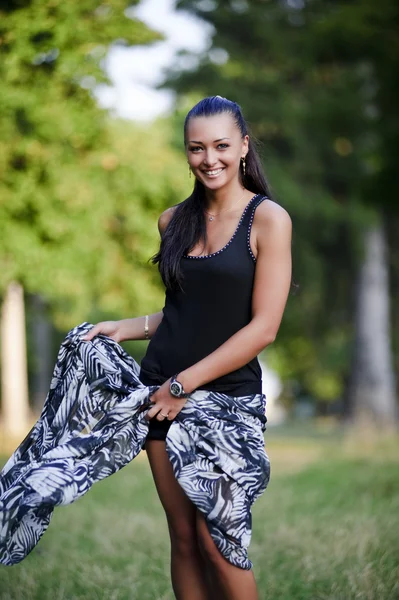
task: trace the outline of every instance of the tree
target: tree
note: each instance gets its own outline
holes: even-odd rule
[[[290,304],[279,336],[282,342],[273,353],[285,367],[285,375],[299,380],[304,390],[325,401],[338,396],[349,376],[351,339],[355,338],[351,323],[351,294],[370,227],[381,228],[380,208],[392,209],[397,183],[393,182],[394,149],[399,127],[393,91],[397,91],[398,46],[391,43],[397,38],[398,6],[391,0],[375,5],[369,0],[353,2],[327,1],[284,1],[280,3],[216,1],[210,4],[181,0],[178,7],[192,12],[212,24],[215,32],[212,47],[199,59],[197,68],[187,72],[170,72],[166,84],[181,93],[220,94],[236,99],[244,108],[255,134],[266,147],[265,165],[279,197],[292,215],[294,223],[294,273],[304,291]],[[390,339],[384,338],[386,363],[384,370],[392,381],[392,357],[389,350]],[[392,394],[385,403],[392,418],[396,413]],[[382,394],[390,387],[384,384],[378,393]],[[385,289],[385,299],[389,292],[388,284]]]
[[[360,421],[369,420],[371,415],[378,426],[393,427],[397,419],[395,396],[395,388],[394,373],[392,368],[391,343],[389,328],[390,320],[390,310],[387,261],[386,256],[386,239],[383,223],[372,225],[365,233],[365,255],[359,274],[357,285],[357,300],[354,362],[350,384],[349,393],[352,400],[352,414]]]
[[[4,427],[10,437],[18,437],[27,430],[29,422],[29,415],[27,403],[28,388],[25,340],[25,322],[23,290],[22,286],[14,283],[8,287],[7,294],[3,302],[1,318],[1,360],[2,382],[2,396],[5,400],[3,407],[3,413]]]
[[[124,17],[125,2],[113,0],[105,5],[89,0],[79,3],[45,2],[35,0],[31,2],[8,2],[2,4],[0,16],[1,63],[0,128],[1,181],[0,228],[0,290],[4,290],[10,281],[18,280],[30,291],[61,298],[81,296],[81,272],[90,273],[93,254],[81,255],[82,241],[94,234],[96,222],[94,218],[95,194],[89,178],[93,176],[93,154],[108,146],[106,131],[106,113],[98,108],[91,92],[98,81],[104,80],[101,62],[110,44],[122,37],[129,44],[148,43],[160,37],[141,23]]]
[[[89,316],[159,308],[160,292],[158,281],[143,264],[156,249],[157,232],[154,214],[165,202],[169,203],[184,186],[184,181],[177,177],[181,157],[176,153],[159,150],[167,145],[167,128],[161,124],[151,133],[112,123],[107,114],[98,107],[93,95],[94,86],[106,79],[101,64],[111,43],[147,44],[161,37],[140,22],[124,15],[127,4],[123,0],[68,2],[35,0],[23,2],[16,0],[0,4],[0,77],[0,294],[5,297],[16,286],[23,286],[26,293],[42,295],[50,304],[58,327],[69,327]],[[12,396],[2,393],[3,409],[14,401]]]

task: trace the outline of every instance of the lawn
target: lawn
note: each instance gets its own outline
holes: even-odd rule
[[[350,439],[334,434],[290,436],[271,430],[266,433],[267,448],[272,462],[272,479],[266,492],[253,508],[253,536],[250,553],[262,600],[399,600],[399,443],[397,439],[379,440],[366,436]],[[95,485],[86,496],[70,506],[56,509],[49,528],[38,545],[24,561],[13,567],[0,566],[0,600],[173,600],[169,577],[167,526],[155,491],[144,452],[133,463],[112,477]]]

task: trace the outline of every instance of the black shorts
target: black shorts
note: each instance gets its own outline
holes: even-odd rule
[[[210,384],[197,389],[212,390],[222,393],[234,396],[242,396],[262,393],[262,381],[260,379],[255,381],[232,384],[226,384],[223,386],[219,386],[216,388]],[[166,440],[167,433],[173,421],[165,419],[162,421],[158,421],[155,417],[149,421],[149,431],[147,439]],[[159,376],[155,376],[153,377],[141,370],[139,377],[142,383],[147,386],[156,385],[162,385],[166,379]]]
[[[165,441],[167,433],[172,423],[173,422],[166,419],[162,421],[158,421],[155,417],[149,421],[149,431],[146,439],[150,439],[161,440]]]
[[[155,416],[149,423],[149,432],[146,439],[152,439],[165,441],[167,433],[172,423],[173,422],[168,420],[158,421]],[[162,385],[163,381],[155,379],[156,378],[152,379],[146,375],[142,372],[140,372],[140,378],[141,382],[145,385]]]

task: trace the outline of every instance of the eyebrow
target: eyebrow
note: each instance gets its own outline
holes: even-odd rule
[[[228,137],[224,137],[222,138],[221,138],[214,140],[214,143],[219,142],[223,140],[231,139]],[[193,143],[202,144],[204,143],[200,141],[190,140],[189,143]]]

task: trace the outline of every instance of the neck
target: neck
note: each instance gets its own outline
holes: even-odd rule
[[[238,182],[233,185],[216,190],[205,190],[206,204],[206,209],[212,212],[217,212],[229,208],[231,205],[242,197],[246,195],[246,189]]]

